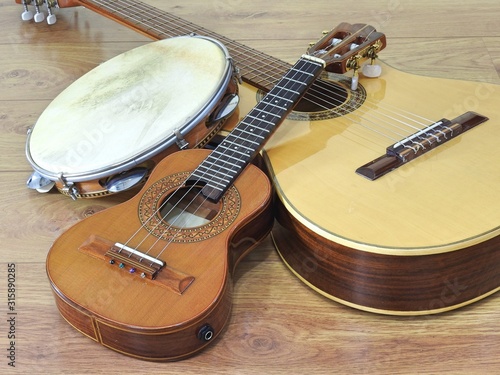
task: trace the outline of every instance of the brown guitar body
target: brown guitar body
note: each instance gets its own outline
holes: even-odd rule
[[[327,240],[296,220],[284,206],[280,200],[276,199],[277,221],[272,232],[273,240],[282,258],[295,275],[313,289],[327,297],[352,307],[368,311],[393,315],[416,315],[443,312],[469,304],[485,297],[497,291],[500,284],[500,275],[498,271],[500,264],[500,237],[495,237],[482,243],[457,251],[414,256],[403,256],[363,251],[347,247],[335,242]]]
[[[228,319],[231,307],[232,274],[239,260],[270,232],[273,221],[270,202],[271,192],[270,183],[262,171],[250,164],[218,203],[211,203],[206,210],[212,212],[207,223],[180,229],[163,221],[155,211],[162,202],[210,152],[203,150],[189,150],[172,154],[156,167],[143,189],[131,200],[87,218],[69,229],[56,240],[47,257],[47,272],[61,315],[78,331],[107,347],[127,355],[150,360],[174,360],[189,356],[202,349],[222,331]],[[120,269],[120,261],[111,262],[106,253],[115,242],[125,243],[130,239],[129,246],[152,250],[148,254],[167,263],[153,278],[143,277],[128,265]]]

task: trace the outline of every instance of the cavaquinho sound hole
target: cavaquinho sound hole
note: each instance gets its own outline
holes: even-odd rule
[[[161,204],[159,214],[164,222],[174,227],[181,228],[193,228],[202,226],[207,224],[216,217],[219,212],[221,207],[219,203],[215,203],[208,200],[201,194],[201,188],[196,186],[182,187],[166,197],[166,198]]]
[[[350,78],[339,74],[325,72],[321,76],[306,93],[296,106],[288,118],[292,120],[307,121],[322,120],[344,116],[354,111],[362,105],[366,99],[366,91],[360,83],[356,91],[350,90]],[[266,93],[259,91],[257,100],[261,100]]]
[[[187,171],[167,176],[155,182],[142,194],[138,209],[138,215],[144,230],[161,239],[172,242],[181,243],[191,243],[205,240],[213,237],[227,229],[238,217],[241,207],[241,197],[235,185],[228,189],[221,200],[217,203],[206,200],[200,192],[200,186],[183,186],[184,183],[191,173]]]

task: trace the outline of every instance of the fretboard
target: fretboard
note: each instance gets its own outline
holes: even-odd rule
[[[255,87],[268,91],[275,85],[292,65],[210,31],[206,29],[142,2],[133,0],[79,0],[81,4],[87,8],[114,20],[156,40],[165,39],[171,37],[195,33],[199,35],[208,36],[218,40],[225,45],[239,70],[243,80]]]
[[[190,176],[189,181],[203,185],[202,194],[214,201],[218,201],[225,192],[258,152],[293,108],[298,101],[319,75],[323,69],[324,65],[322,61],[305,55],[298,61],[266,95],[240,122],[236,127],[209,155]]]

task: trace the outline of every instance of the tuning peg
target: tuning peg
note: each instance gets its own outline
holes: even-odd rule
[[[25,0],[23,0],[22,3],[24,10],[21,16],[21,17],[23,21],[27,21],[33,19],[33,12],[28,9],[28,6]]]
[[[381,66],[377,64],[364,64],[362,68],[362,72],[365,77],[372,78],[376,78],[381,76],[382,70]]]
[[[342,42],[342,39],[336,38],[332,38],[331,45],[331,46],[335,47],[336,46]]]
[[[47,19],[47,23],[50,25],[55,24],[57,20],[56,16],[53,14],[49,14],[51,15],[48,15]]]
[[[50,25],[55,24],[57,20],[56,16],[55,15],[52,10],[52,8],[49,2],[45,2],[47,9],[48,16],[47,17],[47,23]]]
[[[38,23],[42,22],[45,18],[45,15],[43,13],[39,12],[34,15],[34,21]]]
[[[45,18],[45,16],[43,12],[41,12],[39,6],[37,2],[36,1],[34,2],[35,10],[34,21],[38,23],[43,21]]]
[[[33,19],[33,12],[27,9],[22,13],[21,17],[23,21],[28,21],[32,19]]]
[[[356,91],[358,87],[359,79],[359,77],[357,69],[355,69],[353,75],[351,79],[351,89],[352,91]]]
[[[375,63],[376,60],[378,56],[377,55],[377,50],[373,45],[369,50],[367,54],[367,55],[371,60],[370,64],[365,64],[362,68],[362,72],[365,77],[372,78],[376,78],[380,76],[382,72],[382,69],[380,65],[376,64]]]
[[[351,90],[353,91],[357,90],[358,86],[359,80],[358,70],[360,69],[360,65],[359,62],[362,57],[359,54],[352,57],[348,60],[346,65],[348,69],[352,69],[353,71],[353,75],[351,79]]]

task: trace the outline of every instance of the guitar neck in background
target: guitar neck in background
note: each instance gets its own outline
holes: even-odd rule
[[[82,6],[109,18],[155,40],[157,40],[194,33],[199,35],[208,36],[218,40],[225,45],[236,66],[243,81],[253,86],[269,92],[285,74],[292,65],[246,46],[161,10],[139,1],[131,0],[80,0],[79,2]]]

